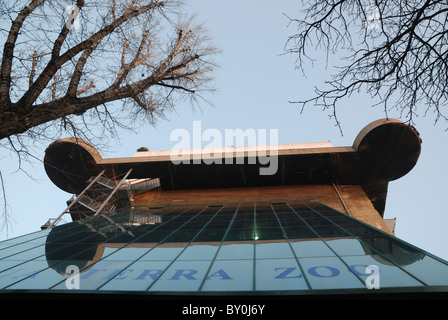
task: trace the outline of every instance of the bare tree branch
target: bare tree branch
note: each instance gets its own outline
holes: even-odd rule
[[[3,105],[6,103],[10,103],[10,93],[9,93],[11,82],[11,73],[13,61],[13,55],[16,42],[21,28],[23,23],[28,16],[39,6],[43,4],[45,0],[33,0],[29,5],[22,9],[22,10],[12,24],[8,37],[5,43],[4,48],[2,59],[2,63],[0,73],[0,104]]]
[[[334,53],[349,52],[343,59],[347,64],[339,65],[333,77],[325,82],[326,88],[315,88],[315,96],[291,102],[302,104],[302,109],[310,103],[329,109],[337,124],[341,128],[337,115],[337,106],[340,100],[362,90],[368,93],[377,101],[374,105],[382,104],[387,115],[391,108],[396,109],[404,120],[412,124],[415,116],[419,114],[426,114],[431,111],[435,114],[435,121],[442,119],[448,121],[446,110],[448,103],[448,67],[447,63],[448,53],[448,2],[433,0],[404,2],[399,0],[383,1],[340,0],[336,1],[304,2],[306,14],[303,19],[290,19],[290,24],[297,24],[298,31],[286,40],[285,53],[297,55],[296,67],[304,72],[305,62],[310,61],[314,62],[314,50],[322,47],[327,56]],[[422,106],[427,110],[423,113],[418,111]],[[308,53],[313,49],[313,55]]]
[[[19,0],[0,3],[2,18],[0,32],[6,39],[1,53],[0,84],[0,147],[9,149],[18,156],[19,169],[23,160],[38,159],[32,152],[33,144],[39,145],[69,135],[90,141],[107,133],[114,137],[118,136],[116,129],[132,130],[137,121],[154,123],[159,119],[165,119],[166,113],[176,108],[176,102],[186,99],[192,101],[213,90],[212,85],[214,65],[212,60],[217,51],[212,45],[205,29],[194,21],[194,17],[185,17],[180,2],[168,0],[75,0],[52,1],[48,0]],[[0,182],[4,197],[6,189],[0,172]],[[8,20],[12,21],[9,29],[4,28]],[[74,8],[70,14],[65,11],[74,4]],[[79,21],[79,28],[74,27],[77,18]],[[4,214],[8,214],[5,201]]]
[[[73,31],[64,24],[54,42],[47,63],[39,68],[40,72],[34,81],[34,76],[37,72],[36,62],[37,58],[33,56],[33,65],[29,71],[29,87],[15,102],[11,102],[8,96],[4,97],[0,110],[0,138],[23,133],[44,123],[74,114],[80,115],[98,106],[125,99],[136,102],[135,96],[143,94],[154,95],[149,90],[154,86],[175,89],[181,93],[195,94],[207,87],[203,85],[210,82],[214,64],[208,59],[217,51],[207,44],[208,40],[201,26],[194,26],[191,19],[176,27],[175,34],[169,46],[164,48],[160,45],[155,24],[155,16],[171,3],[167,1],[150,1],[136,0],[123,3],[118,7],[115,1],[103,0],[103,4],[108,4],[113,17],[95,32],[77,43],[73,43],[73,38],[69,38]],[[98,59],[106,49],[111,50],[121,49],[121,65],[106,78],[100,75],[103,71],[94,64],[93,59]],[[13,63],[12,57],[15,47],[6,45],[2,60],[2,82],[7,88],[11,73],[8,63]],[[13,35],[22,28],[26,18],[40,5],[45,10],[45,1],[33,1],[34,6],[29,5],[13,23],[15,30],[9,33]],[[145,19],[148,28],[142,29],[139,40],[135,25],[128,37],[124,34],[130,29],[126,25],[138,18]],[[89,10],[83,0],[78,0],[75,6],[82,11]],[[48,100],[43,95],[48,87],[51,93]],[[14,44],[16,38],[11,35],[8,43]],[[127,56],[131,57],[130,62],[126,64]],[[89,72],[93,72],[93,77],[89,78]],[[109,86],[104,85],[106,81],[111,82]],[[136,107],[141,107],[140,103],[135,103]],[[165,93],[173,96],[170,90]],[[90,92],[95,87],[97,92]],[[166,16],[162,13],[161,20]],[[10,85],[6,92],[11,90]],[[65,79],[70,79],[68,84]],[[137,40],[139,45],[135,46]]]
[[[6,230],[6,234],[8,234],[11,221],[10,211],[8,206],[6,189],[5,184],[1,170],[0,171],[0,182],[2,194],[2,201],[3,205],[2,214],[0,215],[1,221],[1,226],[0,230]]]

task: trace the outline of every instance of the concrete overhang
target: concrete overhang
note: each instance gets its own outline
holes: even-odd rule
[[[421,149],[421,140],[419,134],[413,127],[394,119],[380,119],[369,124],[358,134],[352,146],[342,147],[335,147],[328,143],[292,144],[271,146],[191,150],[183,150],[184,163],[174,164],[171,151],[142,152],[131,157],[103,159],[95,147],[83,140],[74,138],[67,138],[55,141],[46,148],[44,163],[47,174],[54,184],[66,192],[78,194],[86,187],[86,182],[90,177],[98,175],[103,169],[110,178],[123,175],[132,168],[129,179],[146,178],[159,178],[163,190],[219,188],[290,185],[305,184],[332,184],[361,185],[379,213],[383,215],[389,180],[393,181],[407,174],[416,165]],[[274,174],[260,174],[260,169],[276,166]]]

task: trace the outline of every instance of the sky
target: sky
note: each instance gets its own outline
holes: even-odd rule
[[[125,157],[132,156],[138,148],[144,146],[153,151],[169,150],[177,143],[170,140],[170,133],[177,129],[192,130],[193,121],[200,121],[203,129],[219,129],[222,133],[226,129],[278,129],[278,144],[329,141],[335,146],[351,146],[360,130],[372,121],[385,117],[384,111],[379,107],[371,107],[372,102],[369,96],[361,92],[341,101],[338,107],[338,115],[343,131],[343,135],[325,110],[309,105],[301,114],[299,105],[288,102],[309,97],[313,92],[313,88],[323,83],[330,71],[324,69],[324,53],[316,50],[315,57],[320,59],[321,65],[307,66],[307,77],[294,68],[296,56],[282,54],[286,39],[295,31],[285,14],[293,16],[300,11],[300,2],[295,0],[269,1],[252,0],[236,1],[187,0],[187,9],[197,13],[197,19],[203,21],[216,46],[222,52],[216,59],[220,67],[215,72],[217,90],[211,98],[212,106],[205,104],[194,111],[188,103],[178,105],[176,111],[168,115],[168,120],[160,120],[156,126],[146,126],[133,133],[122,131],[120,142],[110,141],[107,151],[101,151],[102,158]],[[448,170],[446,166],[448,158],[448,133],[443,123],[434,125],[434,119],[429,116],[415,118],[415,126],[423,139],[421,155],[417,164],[407,175],[390,183],[384,218],[396,218],[395,234],[398,238],[448,261],[448,219],[445,199],[447,192]],[[17,157],[4,150],[0,150],[0,164],[8,198],[9,211],[11,215],[9,228],[0,230],[0,241],[39,230],[48,219],[57,217],[66,207],[66,202],[72,195],[57,188],[47,177],[42,163],[45,147],[37,150],[37,159],[24,165],[24,171],[18,171]],[[399,118],[392,110],[388,117]]]

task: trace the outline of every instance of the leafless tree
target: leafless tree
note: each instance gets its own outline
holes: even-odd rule
[[[447,120],[446,113],[448,90],[448,1],[430,0],[423,1],[381,0],[369,1],[357,0],[328,0],[303,2],[303,17],[290,19],[290,23],[297,26],[297,31],[289,37],[286,43],[285,52],[297,55],[296,67],[303,70],[307,62],[314,60],[316,49],[323,49],[329,58],[332,53],[343,54],[342,64],[336,66],[337,70],[333,76],[325,82],[324,88],[316,88],[314,96],[294,102],[302,104],[302,109],[311,102],[328,110],[340,128],[336,108],[339,100],[363,89],[375,99],[373,105],[382,104],[387,115],[393,107],[397,110],[400,117],[413,125],[415,116],[433,113],[435,121]]]
[[[35,157],[30,150],[34,144],[70,135],[84,138],[89,140],[106,132],[114,135],[117,128],[133,128],[138,121],[154,123],[157,119],[162,118],[180,102],[186,99],[190,102],[205,98],[204,94],[212,91],[213,57],[217,51],[212,45],[203,27],[195,22],[194,18],[182,13],[182,4],[172,0],[67,0],[63,1],[47,0],[1,0],[0,5],[0,40],[5,43],[1,58],[0,81],[0,147],[9,148],[19,156],[19,163],[25,157]]]

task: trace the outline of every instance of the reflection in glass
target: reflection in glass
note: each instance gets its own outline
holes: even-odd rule
[[[204,284],[200,291],[251,291],[253,288],[253,259],[239,259],[235,260],[216,260],[213,265],[213,266],[207,274]]]
[[[392,264],[385,260],[380,256],[376,255],[364,255],[362,256],[344,256],[343,259],[349,267],[350,271],[357,275],[365,282],[371,274],[370,272],[366,272],[366,268],[371,265],[377,266],[379,271],[380,287],[384,288],[397,287],[418,287],[423,285],[420,281],[400,268]]]
[[[51,289],[66,290],[67,266],[79,267],[81,290],[166,292],[266,292],[279,293],[334,289],[364,289],[368,275],[366,266],[374,265],[379,268],[382,288],[415,287],[448,285],[448,267],[446,263],[393,237],[313,200],[282,200],[217,204],[189,204],[165,206],[157,209],[129,208],[84,219],[0,243],[0,287],[4,289]]]
[[[312,289],[325,289],[348,288],[365,288],[365,284],[353,273],[349,271],[346,265],[337,257],[314,257],[312,258],[299,258],[299,262],[302,266]]]
[[[270,259],[265,259],[261,258],[256,260],[256,264],[255,268],[256,272],[256,290],[264,291],[281,290],[307,290],[309,289],[302,271],[298,264],[296,259],[292,258]]]

